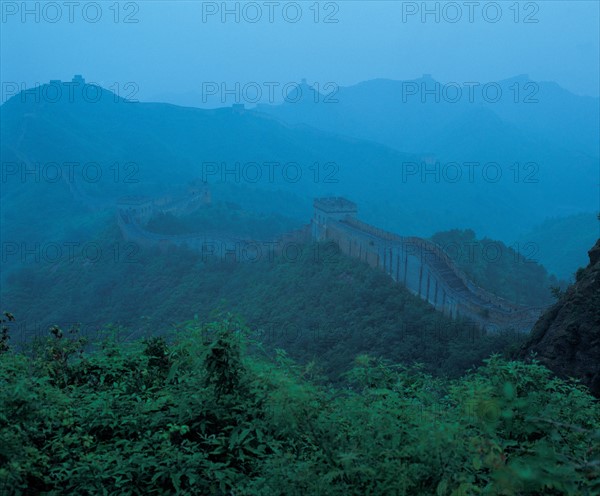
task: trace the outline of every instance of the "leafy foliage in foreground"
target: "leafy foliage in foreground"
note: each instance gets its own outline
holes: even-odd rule
[[[132,494],[356,495],[371,494],[446,495],[592,495],[600,491],[600,407],[582,387],[554,378],[541,365],[509,362],[493,356],[477,371],[457,380],[434,379],[427,374],[359,355],[347,377],[351,387],[332,389],[315,385],[311,365],[297,366],[281,351],[275,360],[258,359],[246,353],[245,330],[232,317],[223,321],[198,327],[191,322],[177,340],[170,344],[158,338],[121,346],[107,340],[94,353],[84,353],[82,339],[58,332],[27,355],[8,352],[0,354],[0,492],[11,494],[127,495]]]

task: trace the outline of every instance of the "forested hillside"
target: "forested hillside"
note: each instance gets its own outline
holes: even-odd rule
[[[539,263],[539,246],[532,242],[516,243],[512,246],[506,246],[504,243],[487,238],[477,239],[475,232],[471,230],[454,230],[435,234],[431,239],[441,247],[467,275],[474,283],[501,297],[520,304],[532,306],[546,306],[553,302],[551,287],[566,287],[566,281],[558,281],[556,277],[548,274],[544,266]]]
[[[46,332],[49,326],[56,324],[69,327],[78,323],[83,334],[97,335],[99,330],[110,324],[118,330],[120,338],[126,340],[152,335],[169,335],[182,320],[198,318],[201,322],[216,313],[233,312],[242,317],[258,339],[270,349],[283,348],[304,363],[316,358],[321,369],[334,381],[348,369],[357,354],[366,353],[406,363],[422,362],[430,373],[457,376],[494,352],[507,352],[518,347],[525,336],[509,331],[487,335],[470,323],[450,320],[380,272],[341,254],[337,246],[329,243],[303,245],[286,256],[271,256],[267,250],[255,263],[238,259],[229,262],[184,249],[146,249],[123,242],[115,224],[105,229],[98,241],[103,256],[93,262],[82,256],[60,263],[41,263],[13,274],[2,294],[2,304],[21,319],[14,340],[21,342]]]

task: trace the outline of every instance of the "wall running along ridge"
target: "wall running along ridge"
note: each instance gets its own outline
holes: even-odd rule
[[[235,237],[217,233],[204,233],[180,235],[162,235],[147,231],[137,215],[120,205],[118,209],[118,223],[125,240],[145,246],[157,246],[166,249],[170,246],[186,247],[199,252],[205,257],[217,257],[223,260],[254,261],[290,250],[290,246],[314,240],[335,243],[345,255],[365,262],[372,267],[383,271],[395,281],[407,288],[410,292],[427,301],[437,310],[454,319],[461,317],[472,321],[481,327],[493,332],[508,328],[524,332],[529,331],[545,309],[520,306],[497,296],[475,285],[442,249],[433,242],[417,237],[404,237],[379,229],[356,219],[357,208],[355,204],[343,198],[322,198],[314,200],[314,213],[311,224],[273,240],[254,240]],[[169,206],[169,211],[175,213],[179,210],[189,212],[191,208],[187,202],[179,200],[180,208]]]

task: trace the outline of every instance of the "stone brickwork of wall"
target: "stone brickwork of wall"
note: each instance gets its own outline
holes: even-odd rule
[[[379,229],[350,216],[342,220],[330,219],[326,225],[324,238],[337,244],[342,252],[383,271],[414,294],[427,301],[438,310],[453,318],[464,317],[475,322],[482,327],[492,330],[509,327],[522,331],[529,330],[544,309],[518,306],[477,286],[460,270],[449,256],[437,245],[425,239],[413,237],[404,237]]]

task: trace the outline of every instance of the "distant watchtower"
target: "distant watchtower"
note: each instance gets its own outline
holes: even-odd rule
[[[314,199],[314,210],[312,222],[312,235],[315,240],[320,241],[326,238],[326,230],[328,222],[344,220],[349,217],[355,217],[357,213],[357,205],[354,203],[342,197],[330,197],[326,198]]]
[[[188,194],[192,204],[211,205],[211,191],[209,187],[208,182],[197,179],[189,183]]]

